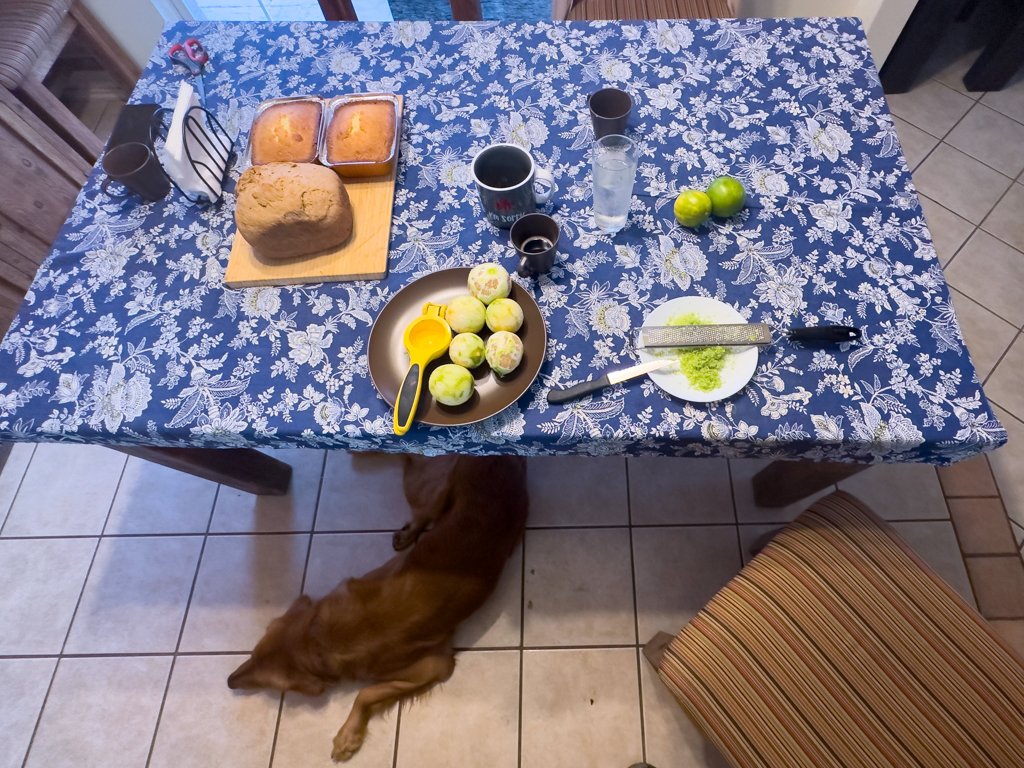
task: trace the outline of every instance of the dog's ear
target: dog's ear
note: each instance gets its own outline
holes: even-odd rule
[[[228,678],[227,682],[229,689],[241,689],[257,687],[255,676],[256,664],[254,659],[250,658],[241,664]]]

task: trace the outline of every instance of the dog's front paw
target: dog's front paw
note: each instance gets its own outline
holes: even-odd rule
[[[354,731],[343,727],[338,733],[333,741],[332,759],[336,762],[342,762],[350,760],[360,748],[362,744],[364,736],[363,732]]]

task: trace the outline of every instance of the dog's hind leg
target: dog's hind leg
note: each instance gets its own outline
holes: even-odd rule
[[[422,533],[435,523],[447,508],[450,490],[449,477],[457,457],[451,456],[428,457],[416,456],[405,456],[405,464],[403,474],[403,486],[405,495],[412,511],[412,520],[393,535],[393,548],[397,551],[401,551],[413,545]]]
[[[359,692],[348,717],[333,741],[332,759],[336,761],[347,761],[359,750],[365,737],[368,721],[373,715],[386,709],[401,700],[422,694],[437,684],[446,681],[454,671],[455,661],[453,652],[450,648],[427,657],[394,674],[391,679],[369,686]]]

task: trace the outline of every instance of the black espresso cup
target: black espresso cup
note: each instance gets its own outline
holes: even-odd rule
[[[170,190],[170,182],[151,147],[144,143],[130,142],[111,147],[103,156],[102,167],[107,176],[101,187],[102,192],[113,198],[124,198],[133,193],[139,195],[146,203],[164,199]],[[124,194],[114,194],[109,191],[108,187],[111,182],[119,182],[129,191]]]
[[[537,205],[548,201],[557,189],[551,172],[545,169],[537,168],[530,153],[513,144],[492,144],[477,154],[472,163],[472,172],[486,217],[495,227],[508,229],[517,220],[527,214],[535,212]],[[548,190],[537,190],[534,183],[539,180],[547,182]]]
[[[518,274],[523,277],[550,272],[556,258],[560,229],[556,221],[549,216],[539,213],[531,213],[520,218],[513,225],[510,232],[510,239],[519,256]]]
[[[588,100],[595,138],[599,139],[608,135],[625,135],[628,120],[633,104],[630,95],[624,91],[613,88],[606,88],[593,93]]]

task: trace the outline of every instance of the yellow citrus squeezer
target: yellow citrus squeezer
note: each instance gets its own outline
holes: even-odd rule
[[[416,318],[406,327],[403,337],[403,342],[410,358],[410,365],[396,398],[393,419],[393,430],[396,435],[403,435],[409,430],[416,412],[420,397],[425,366],[446,352],[452,339],[452,331],[445,319],[447,306],[429,303],[423,306],[422,316]]]

